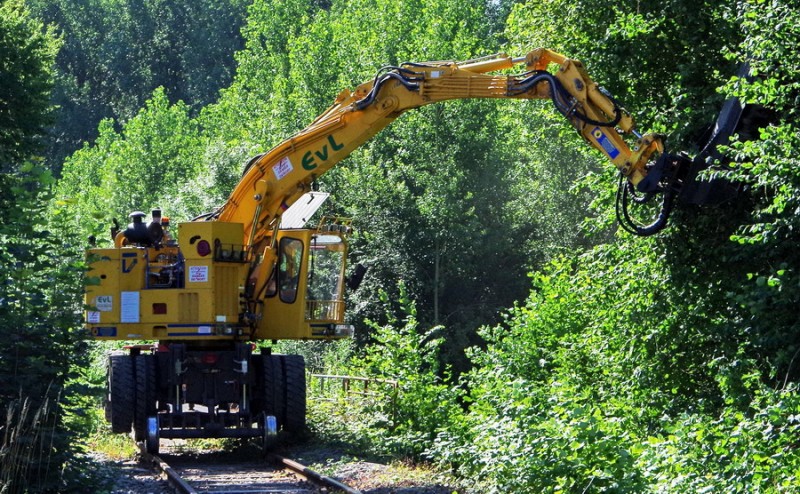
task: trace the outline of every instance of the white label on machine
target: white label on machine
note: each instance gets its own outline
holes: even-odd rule
[[[289,160],[288,156],[281,159],[277,164],[273,166],[273,171],[275,175],[277,180],[280,180],[293,171],[293,167],[290,160]]]
[[[99,324],[100,322],[100,312],[98,311],[88,311],[87,314],[87,322],[91,324]]]
[[[105,296],[97,296],[95,299],[95,306],[98,311],[104,312],[108,312],[113,310],[113,297],[107,295]]]
[[[211,334],[212,330],[211,326],[199,326],[198,329],[198,334]]]
[[[139,323],[139,316],[140,294],[134,291],[135,292],[120,292],[120,323]]]
[[[208,282],[208,266],[189,266],[189,282]]]

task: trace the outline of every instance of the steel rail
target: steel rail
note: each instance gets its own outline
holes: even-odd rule
[[[359,490],[351,487],[331,477],[323,475],[298,462],[274,453],[270,453],[267,458],[271,462],[300,476],[317,485],[347,494],[364,494]],[[151,464],[178,494],[201,494],[182,478],[178,472],[158,456],[147,453],[142,443],[139,444],[140,453],[144,461]]]
[[[321,486],[336,489],[347,494],[364,494],[359,490],[348,486],[333,478],[319,474],[319,473],[297,462],[273,453],[267,456],[272,462],[283,466],[305,477],[309,480]]]
[[[142,454],[145,461],[150,461],[153,465],[166,479],[169,484],[175,489],[178,494],[200,494],[190,485],[171,467],[159,457],[142,451]]]

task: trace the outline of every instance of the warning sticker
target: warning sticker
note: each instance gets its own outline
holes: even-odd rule
[[[277,180],[280,180],[293,171],[293,167],[290,160],[289,160],[288,156],[283,158],[272,168]]]
[[[100,323],[100,312],[98,311],[88,311],[87,314],[87,322],[91,324],[96,324]]]
[[[108,295],[104,296],[96,296],[95,299],[95,304],[94,304],[98,311],[105,312],[109,312],[113,310],[113,297]]]
[[[208,266],[189,266],[189,271],[188,273],[189,277],[188,281],[193,283],[202,282],[208,282]]]

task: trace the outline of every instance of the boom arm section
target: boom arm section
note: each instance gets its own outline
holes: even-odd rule
[[[588,143],[605,154],[627,180],[627,187],[649,194],[668,192],[664,177],[672,177],[676,173],[663,170],[675,165],[675,160],[655,166],[649,163],[654,154],[664,154],[662,138],[653,134],[640,135],[635,132],[633,119],[610,95],[589,77],[581,63],[547,49],[537,49],[518,59],[503,54],[461,63],[451,62],[407,63],[383,68],[373,80],[359,86],[353,91],[343,90],[331,106],[306,128],[253,160],[225,205],[207,219],[244,224],[245,245],[256,245],[276,229],[282,213],[304,193],[310,190],[312,182],[389,124],[407,110],[446,100],[470,98],[551,99],[560,113],[572,124]],[[510,69],[524,65],[524,73],[513,75],[491,73]],[[659,224],[634,233],[650,234],[664,226]],[[649,168],[658,168],[657,177],[648,177]],[[623,138],[633,134],[631,146]],[[552,64],[558,67],[553,73],[547,70]]]

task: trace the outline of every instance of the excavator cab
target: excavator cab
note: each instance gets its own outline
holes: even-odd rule
[[[319,229],[281,229],[275,242],[278,250],[276,263],[265,292],[263,315],[255,335],[256,339],[298,339],[344,337],[352,334],[353,326],[344,324],[344,295],[346,283],[345,275],[347,252],[346,234],[351,230],[348,220],[323,218]]]

